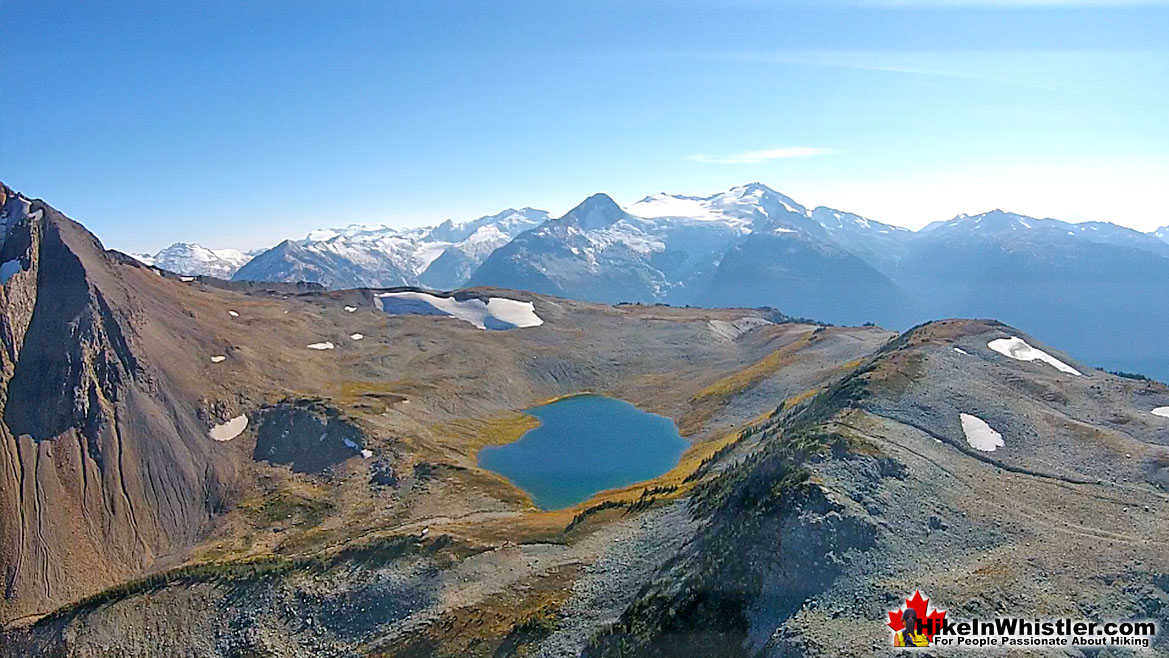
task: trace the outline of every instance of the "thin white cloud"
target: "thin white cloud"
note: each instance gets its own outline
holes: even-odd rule
[[[712,164],[758,164],[775,160],[807,157],[829,153],[831,149],[815,147],[795,146],[742,152],[725,155],[693,154],[685,157],[686,159],[697,162]]]

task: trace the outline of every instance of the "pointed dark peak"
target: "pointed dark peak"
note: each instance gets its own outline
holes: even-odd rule
[[[605,193],[598,193],[589,197],[558,220],[565,224],[573,224],[583,230],[593,230],[609,226],[628,216],[614,200]]]

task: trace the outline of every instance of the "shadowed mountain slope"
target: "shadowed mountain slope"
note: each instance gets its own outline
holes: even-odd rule
[[[174,314],[140,279],[160,277],[126,257],[105,252],[93,236],[43,202],[24,198],[4,188],[4,241],[0,256],[6,262],[20,261],[20,269],[7,278],[0,293],[0,326],[5,346],[0,356],[0,403],[3,407],[0,459],[0,543],[5,593],[0,609],[6,619],[70,599],[141,571],[157,557],[189,544],[205,530],[214,511],[226,502],[233,479],[232,467],[205,443],[197,402],[200,395],[171,370],[176,326],[150,318],[154,309]]]

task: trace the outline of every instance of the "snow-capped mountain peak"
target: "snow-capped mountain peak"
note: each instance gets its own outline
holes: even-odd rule
[[[527,207],[520,209],[508,208],[495,214],[465,222],[457,223],[449,219],[430,230],[426,238],[431,241],[452,242],[461,242],[469,239],[477,232],[486,227],[493,227],[503,234],[513,236],[523,231],[537,226],[551,218],[548,212]]]
[[[401,285],[424,285],[440,288],[456,288],[487,255],[523,231],[536,227],[549,219],[547,212],[530,208],[517,209],[509,208],[498,213],[465,222],[446,221],[435,227],[396,228],[379,225],[354,224],[343,228],[327,228],[313,231],[293,248],[285,244],[279,245],[239,270],[236,278],[256,280],[304,280],[318,282],[330,287],[385,287]]]
[[[564,225],[572,225],[583,231],[588,231],[606,228],[623,219],[627,218],[628,214],[610,197],[603,193],[598,193],[589,197],[556,221]]]
[[[351,224],[347,226],[339,228],[327,228],[317,229],[309,232],[303,242],[316,242],[328,240],[338,237],[352,237],[364,234],[383,234],[387,232],[393,233],[396,230],[384,225],[371,225]]]
[[[628,207],[628,212],[635,216],[650,219],[681,219],[698,222],[718,222],[747,231],[750,227],[788,215],[808,215],[807,209],[790,198],[760,183],[750,183],[704,197],[670,194],[663,192],[645,197]]]
[[[211,249],[198,244],[181,242],[175,243],[153,255],[144,254],[134,256],[144,263],[179,274],[195,276],[209,276],[228,279],[250,259],[249,255],[234,249]]]

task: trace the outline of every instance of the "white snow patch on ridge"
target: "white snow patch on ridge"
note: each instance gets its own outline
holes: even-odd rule
[[[225,355],[218,355],[210,357],[211,363],[218,363],[222,362],[227,359]]]
[[[326,341],[324,342],[320,342],[307,345],[307,349],[322,350],[330,350],[335,348],[335,345],[330,342]]]
[[[350,335],[350,338],[355,341],[362,340],[364,337],[364,335],[360,333],[355,333]]]
[[[543,325],[543,320],[535,312],[533,303],[492,296],[486,301],[473,297],[462,300],[414,291],[404,291],[375,294],[385,312],[392,314],[436,315],[453,317],[469,323],[480,329],[508,329]]]
[[[248,424],[248,419],[246,415],[240,415],[222,424],[216,425],[209,430],[209,437],[215,441],[224,442],[232,440],[241,434],[246,428]]]
[[[543,325],[543,320],[535,312],[533,303],[497,297],[493,297],[488,300],[487,311],[492,316],[515,327],[530,327]]]
[[[715,335],[732,341],[745,334],[759,327],[774,324],[763,318],[755,316],[746,316],[732,321],[727,321],[715,319],[709,321],[708,324],[710,329]]]
[[[988,452],[992,452],[1005,445],[1001,434],[993,429],[983,420],[970,414],[960,413],[960,420],[968,443],[977,450]]]
[[[969,353],[964,350],[963,349],[958,347],[954,347],[953,350],[958,353],[965,355],[969,355]]]
[[[1063,372],[1078,376],[1083,375],[1079,371],[1046,353],[1031,346],[1021,339],[1013,336],[1009,338],[996,339],[989,342],[988,347],[992,350],[1010,358],[1022,361],[1043,361]]]
[[[1158,416],[1169,418],[1169,406],[1164,406],[1152,409],[1151,413]]]

